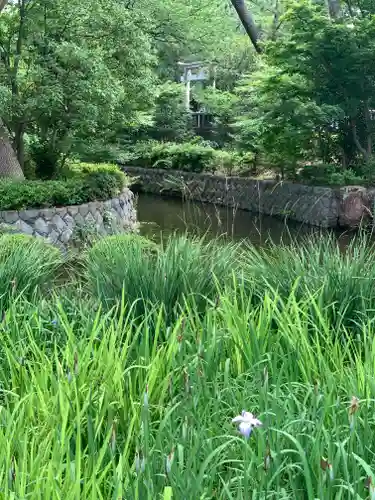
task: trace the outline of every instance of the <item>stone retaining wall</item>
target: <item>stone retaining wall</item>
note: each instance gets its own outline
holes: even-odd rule
[[[373,191],[360,187],[353,186],[335,189],[330,187],[313,186],[270,180],[256,180],[247,178],[218,176],[214,175],[179,172],[173,172],[157,169],[150,169],[122,166],[124,172],[130,176],[138,178],[139,188],[145,192],[169,195],[185,196],[190,199],[238,208],[268,215],[282,217],[320,227],[357,226],[370,217],[373,205],[374,195]]]
[[[55,207],[40,209],[32,209],[20,211],[0,211],[0,224],[5,224],[18,232],[48,239],[52,243],[64,248],[79,231],[94,230],[103,235],[112,233],[115,229],[126,231],[136,229],[136,211],[134,205],[134,195],[129,189],[125,189],[119,197],[106,201],[94,201],[86,204],[61,207]]]

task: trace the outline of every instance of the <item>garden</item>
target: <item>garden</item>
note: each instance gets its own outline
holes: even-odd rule
[[[0,444],[2,498],[19,498],[215,498],[365,498],[374,496],[374,381],[374,248],[361,236],[342,255],[333,239],[321,239],[294,247],[273,247],[265,251],[241,244],[173,236],[159,245],[136,235],[116,235],[101,239],[81,255],[80,267],[44,241],[21,235],[3,235],[0,239],[2,321],[0,348],[1,413]]]
[[[249,499],[375,499],[375,371],[375,249],[372,237],[359,231],[343,249],[334,234],[256,248],[248,240],[175,234],[154,238],[114,230],[107,236],[83,227],[76,245],[59,248],[48,241],[0,225],[0,498],[9,499]],[[319,185],[374,184],[375,6],[371,0],[216,2],[205,0],[98,0],[0,0],[0,212],[17,213],[111,202],[131,185],[119,165],[213,174],[277,179]],[[194,83],[181,79],[181,69],[201,61]]]

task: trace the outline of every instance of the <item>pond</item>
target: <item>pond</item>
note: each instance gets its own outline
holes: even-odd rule
[[[206,234],[210,237],[221,236],[225,235],[236,240],[249,239],[253,244],[264,246],[270,241],[277,244],[282,242],[286,244],[312,235],[333,233],[338,237],[341,244],[346,245],[352,233],[321,229],[292,221],[230,208],[190,201],[184,201],[180,198],[176,198],[140,193],[137,202],[138,219],[141,224],[141,234],[151,237],[179,232],[187,232],[198,235]]]

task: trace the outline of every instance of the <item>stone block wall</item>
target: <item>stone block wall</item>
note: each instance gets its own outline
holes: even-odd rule
[[[130,231],[136,229],[136,211],[134,205],[134,195],[129,189],[125,189],[119,197],[106,201],[94,201],[86,204],[61,207],[55,207],[40,209],[32,209],[20,211],[0,211],[0,224],[5,224],[18,232],[39,237],[47,238],[53,244],[64,247],[71,241],[78,229],[83,229],[89,226],[104,235],[117,230]]]
[[[260,180],[238,177],[228,177],[205,174],[200,174],[122,166],[123,170],[130,176],[138,178],[136,182],[141,190],[151,193],[170,195],[185,196],[189,199],[237,208],[268,215],[281,217],[308,224],[326,228],[339,226],[350,227],[355,227],[359,225],[365,220],[370,218],[375,196],[374,190],[369,190],[355,186],[338,189],[328,187],[314,186],[270,180]]]
[[[127,174],[138,178],[139,187],[146,192],[170,195],[183,195],[194,200],[239,208],[253,212],[282,217],[309,224],[324,227],[333,227],[338,224],[339,210],[339,201],[334,190],[328,187],[319,187],[269,180],[256,180],[247,178],[218,176],[214,175],[179,172],[170,172],[158,169],[147,169],[135,167],[122,167]]]

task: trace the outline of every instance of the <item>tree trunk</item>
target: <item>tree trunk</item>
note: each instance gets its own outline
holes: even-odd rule
[[[351,120],[351,126],[353,138],[354,143],[357,149],[362,155],[366,162],[368,162],[371,156],[371,154],[369,154],[368,149],[364,148],[361,144],[358,137],[357,132],[356,120],[353,117]]]
[[[7,177],[17,179],[24,179],[24,175],[22,169],[12,146],[9,137],[8,132],[0,117],[0,177]],[[8,0],[0,0],[0,12],[4,9],[8,2]]]
[[[4,9],[8,2],[8,0],[0,0],[0,12]]]
[[[8,133],[1,119],[0,120],[0,177],[7,177],[17,179],[24,179],[24,175],[22,169],[15,153],[9,139]]]
[[[24,169],[25,150],[24,143],[24,139],[25,127],[23,123],[19,123],[21,124],[18,124],[15,131],[14,142],[14,150],[16,151],[18,160],[22,170]]]
[[[337,19],[341,17],[341,10],[340,1],[338,0],[328,0],[328,5],[329,13],[332,19]]]
[[[237,13],[241,22],[253,45],[255,49],[260,54],[262,50],[258,44],[259,33],[252,16],[245,4],[245,0],[230,0]]]
[[[7,130],[0,117],[0,177],[6,177],[22,179],[24,178],[23,172],[13,148],[11,144]],[[0,0],[0,13],[6,6],[9,0]]]

